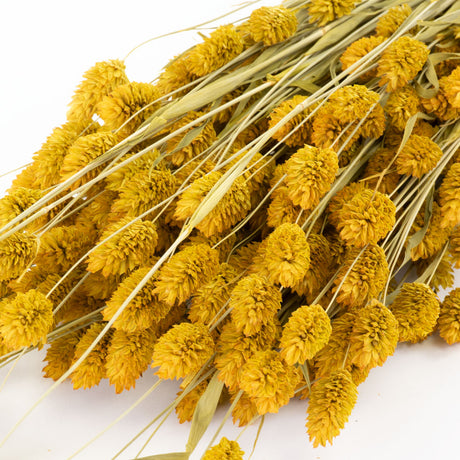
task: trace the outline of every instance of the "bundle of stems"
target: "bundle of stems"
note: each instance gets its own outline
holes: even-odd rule
[[[401,342],[421,342],[436,330],[449,345],[460,341],[460,289],[453,289],[441,305],[436,292],[454,285],[453,267],[460,263],[460,1],[375,1],[288,0],[278,7],[261,7],[239,22],[218,27],[200,43],[172,59],[153,83],[129,82],[122,60],[100,62],[86,72],[71,101],[66,124],[55,129],[0,202],[0,365],[13,367],[24,354],[47,344],[45,376],[56,381],[11,430],[4,443],[30,412],[62,382],[69,378],[75,389],[90,388],[107,377],[117,393],[130,389],[150,365],[160,378],[136,406],[165,379],[180,379],[182,388],[176,399],[140,433],[151,432],[137,459],[167,417],[175,410],[180,422],[192,422],[186,448],[166,458],[189,459],[220,405],[230,402],[226,417],[243,427],[277,411],[295,397],[308,399],[306,428],[314,447],[331,442],[345,425],[357,399],[357,389],[374,367],[381,366]],[[223,438],[215,445],[219,429],[202,458],[244,458],[237,442]]]

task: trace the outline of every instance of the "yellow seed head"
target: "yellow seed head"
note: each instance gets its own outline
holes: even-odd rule
[[[387,235],[394,225],[396,208],[391,199],[387,195],[367,189],[357,193],[351,200],[344,204],[343,208],[340,214],[340,220],[337,226],[341,237],[349,245],[357,247],[363,247],[369,243],[376,243]]]
[[[242,332],[247,336],[251,336],[258,333],[263,327],[273,321],[273,317],[281,305],[281,294],[278,289],[270,285],[264,277],[256,274],[252,274],[247,276],[240,280],[232,291],[229,306],[231,310],[232,320],[237,330]]]
[[[443,218],[441,209],[437,203],[433,201],[432,208],[432,213],[427,230],[421,242],[410,250],[411,258],[414,262],[420,259],[426,259],[433,256],[441,250],[447,241],[451,231],[451,227],[442,227]],[[409,238],[417,232],[425,227],[425,206],[422,206],[409,232]]]
[[[376,32],[377,36],[387,38],[391,36],[401,25],[412,12],[411,7],[407,4],[403,4],[390,8],[385,15],[380,18],[377,24],[376,28]]]
[[[360,248],[354,248],[350,249],[334,283],[335,286],[334,291],[338,289],[343,280],[343,283],[337,296],[337,301],[341,304],[351,307],[356,306],[363,306],[372,299],[377,297],[383,289],[387,280],[389,273],[388,265],[386,259],[383,249],[374,244],[369,244],[355,263],[354,262],[360,252]],[[353,263],[350,273],[345,277]]]
[[[345,51],[342,55],[340,59],[342,66],[342,70],[346,70],[358,61],[365,56],[384,41],[384,37],[373,36],[368,37],[364,37],[353,42]],[[374,69],[370,71],[363,74],[360,78],[365,81],[376,76],[376,70]]]
[[[158,238],[155,224],[149,221],[145,221],[138,220],[125,229],[121,231],[104,243],[98,246],[90,255],[88,259],[88,271],[94,273],[101,271],[104,277],[111,275],[123,275],[148,262],[154,254]],[[102,234],[100,241],[103,241],[130,222],[131,218],[124,218],[119,221],[109,226]]]
[[[423,67],[428,58],[429,52],[429,48],[423,43],[415,39],[408,36],[402,36],[389,45],[383,53],[378,65],[377,74],[380,78],[379,86],[383,86],[387,84],[387,91],[393,91],[404,86],[416,76]]]
[[[270,322],[261,328],[257,334],[248,337],[241,331],[237,329],[233,322],[227,322],[223,327],[217,343],[217,354],[214,363],[215,367],[219,370],[218,378],[222,380],[230,391],[236,391],[240,389],[240,379],[242,366],[258,351],[265,350],[272,347],[278,337],[279,323],[275,323],[275,318]]]
[[[345,15],[347,15],[352,11],[355,6],[356,2],[355,0],[311,0],[307,5],[308,12],[310,16],[310,23],[317,22],[319,26],[323,26],[332,21]]]
[[[264,241],[259,248],[257,256],[254,258],[252,271],[265,275],[272,284],[279,284],[284,287],[294,287],[305,275],[310,265],[310,250],[305,233],[298,224],[284,223],[275,229]]]
[[[251,203],[249,190],[243,177],[238,177],[224,196],[219,201],[214,208],[196,227],[199,230],[207,237],[222,233],[230,228],[244,218],[250,209]],[[176,208],[175,217],[181,221],[191,217],[206,196],[222,176],[219,171],[215,171],[194,181],[189,188],[182,193],[177,203]]]
[[[449,293],[441,304],[438,322],[438,328],[440,335],[449,345],[460,342],[460,288],[456,288]]]
[[[438,145],[426,136],[420,136],[416,134],[412,134],[398,155],[395,161],[395,164],[398,174],[404,174],[419,178],[433,169],[441,158],[442,156],[442,151]]]
[[[394,301],[389,307],[398,322],[399,334],[399,341],[403,342],[408,341],[414,343],[422,341],[434,330],[440,311],[440,304],[438,298],[434,293],[426,284],[420,283],[405,283],[396,297]]]
[[[182,323],[172,327],[169,331],[159,338],[154,350],[152,367],[159,367],[156,373],[161,379],[179,379],[195,373],[207,362],[214,352],[214,342],[206,326],[199,324]]]
[[[0,334],[3,339],[4,344],[11,350],[15,350],[21,347],[33,346],[46,341],[46,336],[53,326],[53,305],[44,295],[36,290],[33,289],[25,293],[18,293],[14,298],[9,298],[2,302],[0,309]]]
[[[205,244],[193,244],[176,253],[167,263],[163,265],[159,271],[156,283],[155,293],[160,301],[172,306],[179,304],[184,302],[201,287],[213,278],[217,273],[219,266],[219,254],[217,250],[211,248]]]
[[[108,348],[113,331],[109,330],[102,338],[80,365],[74,371],[71,375],[71,379],[74,389],[84,388],[85,389],[98,385],[103,378],[107,376],[105,366]],[[75,349],[73,364],[82,356],[97,337],[102,331],[106,323],[93,323],[90,327],[86,329],[79,341]]]
[[[460,163],[454,163],[450,168],[445,176],[439,189],[439,202],[441,206],[440,212],[442,216],[441,227],[445,228],[448,227],[454,227],[460,223]]]
[[[37,238],[31,234],[18,232],[5,239],[0,242],[0,281],[10,280],[23,274],[23,273],[36,256],[37,250]]]
[[[209,37],[205,38],[204,42],[197,45],[189,52],[187,62],[190,73],[198,77],[204,76],[220,68],[241,54],[244,48],[244,44],[242,36],[236,31],[233,25],[226,25],[216,29]]]
[[[272,136],[272,137],[278,141],[282,141],[287,145],[291,147],[301,147],[308,143],[311,129],[312,119],[305,121],[306,119],[313,109],[313,107],[311,106],[292,118],[277,130]],[[273,128],[277,124],[287,115],[295,109],[299,104],[304,102],[307,98],[306,96],[296,95],[282,102],[269,114],[269,128]]]
[[[272,413],[277,413],[279,408],[287,404],[294,395],[295,388],[300,380],[300,374],[297,368],[291,366],[287,366],[276,351],[268,350],[257,352],[246,362],[241,371],[240,382],[241,389],[247,393],[253,399],[259,414]]]
[[[83,80],[75,92],[72,101],[69,105],[69,110],[66,117],[71,121],[90,120],[102,98],[119,86],[128,83],[128,79],[125,73],[125,66],[123,61],[119,60],[107,60],[109,61],[98,62],[83,74]]]
[[[398,130],[403,131],[409,118],[417,113],[420,108],[420,99],[415,90],[412,86],[407,85],[391,93],[384,108],[386,113],[390,116],[390,121]]]
[[[320,149],[310,146],[306,146],[292,155],[286,164],[286,170],[287,176],[285,182],[288,188],[288,195],[294,205],[299,205],[305,210],[309,210],[315,207],[330,188],[335,179],[338,169],[338,161],[337,154],[331,149]]]
[[[201,460],[243,460],[244,451],[242,451],[239,445],[236,441],[229,441],[227,438],[223,437],[218,444],[208,449],[203,456]]]
[[[372,300],[369,304],[359,310],[355,319],[352,333],[350,339],[350,348],[349,352],[352,358],[352,362],[361,368],[380,366],[385,362],[388,356],[393,355],[398,341],[398,322],[388,308],[376,300]]]
[[[148,367],[152,358],[156,336],[152,329],[145,329],[139,332],[129,333],[122,330],[115,330],[111,338],[110,345],[108,346],[106,360],[105,364],[107,377],[110,383],[115,386],[115,390],[117,394],[135,387],[136,381]]]
[[[252,12],[250,17],[243,29],[247,30],[255,42],[262,42],[267,46],[276,44],[286,40],[296,33],[298,23],[294,11],[280,6],[276,7],[262,7],[257,9]]]
[[[328,441],[331,445],[333,438],[337,436],[345,425],[352,411],[357,399],[358,392],[349,372],[345,370],[337,370],[328,377],[325,377],[316,382],[311,389],[310,399],[307,411],[308,416],[306,425],[308,433],[314,447],[320,445],[325,446]]]
[[[132,133],[157,110],[159,106],[159,102],[154,102],[161,96],[158,90],[153,84],[145,83],[132,82],[119,86],[102,99],[97,108],[97,112],[104,121],[104,127],[110,130],[119,130],[120,136],[125,137]]]
[[[289,365],[300,364],[304,363],[308,359],[312,358],[328,343],[331,332],[331,324],[328,316],[320,305],[313,305],[309,306],[305,305],[296,310],[291,316],[286,324],[283,328],[280,344],[281,350],[280,355]]]
[[[159,301],[156,297],[153,292],[155,285],[155,276],[153,276],[145,285],[117,318],[113,324],[113,327],[118,330],[122,330],[129,334],[147,329],[153,324],[159,323],[170,312],[170,306]],[[106,307],[103,311],[104,320],[109,321],[115,314],[130,294],[148,273],[151,268],[148,267],[138,269],[133,272],[119,284],[116,290],[111,297],[106,303]]]

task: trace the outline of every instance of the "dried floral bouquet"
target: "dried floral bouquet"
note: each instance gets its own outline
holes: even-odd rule
[[[145,430],[151,429],[175,410],[180,422],[191,421],[189,440],[183,452],[143,458],[188,459],[210,423],[218,404],[229,402],[228,414],[239,427],[261,420],[296,397],[308,400],[306,429],[314,447],[332,442],[346,423],[357,398],[357,389],[373,367],[381,366],[400,342],[421,342],[436,329],[449,345],[460,341],[460,288],[453,289],[441,304],[435,293],[454,284],[453,267],[460,266],[460,0],[415,1],[289,0],[278,7],[260,7],[238,23],[218,27],[199,44],[172,59],[153,84],[128,81],[123,60],[99,62],[86,72],[71,101],[65,125],[56,128],[0,201],[0,366],[13,366],[23,354],[47,344],[45,376],[56,381],[42,399],[67,378],[75,389],[92,387],[106,377],[118,393],[131,388],[150,365],[159,377],[151,392],[165,379],[180,379],[182,391]],[[239,444],[215,433],[203,459],[243,459]]]

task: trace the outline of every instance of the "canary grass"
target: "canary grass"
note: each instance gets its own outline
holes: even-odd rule
[[[460,20],[459,0],[411,1],[409,12],[403,15],[396,0],[368,0],[357,4],[349,15],[340,13],[320,27],[313,22],[315,1],[292,0],[283,2],[283,9],[259,9],[260,14],[276,14],[286,36],[267,46],[248,37],[254,14],[236,23],[235,33],[249,42],[238,53],[201,75],[189,73],[186,81],[137,107],[113,132],[120,136],[142,116],[151,113],[117,143],[71,176],[44,190],[43,196],[4,223],[0,236],[0,244],[28,231],[36,237],[36,257],[26,261],[18,283],[40,265],[40,239],[52,229],[79,219],[90,206],[100,204],[110,189],[103,188],[112,175],[135,167],[152,152],[158,152],[147,168],[149,178],[164,167],[178,183],[175,189],[142,212],[127,215],[129,221],[106,237],[94,221],[87,223],[98,236],[59,273],[60,279],[43,297],[52,300],[74,275],[80,277],[52,309],[54,316],[69,304],[98,271],[79,274],[88,261],[132,230],[136,223],[150,222],[159,241],[158,229],[174,236],[156,256],[133,261],[133,267],[109,276],[128,277],[138,266],[149,269],[140,282],[129,292],[112,317],[105,318],[105,298],[97,299],[101,306],[88,313],[41,331],[41,339],[53,344],[76,333],[85,334],[91,324],[102,323],[102,329],[88,347],[62,373],[1,441],[0,447],[35,408],[67,378],[72,378],[91,353],[102,353],[97,346],[118,329],[116,321],[132,308],[134,300],[144,295],[143,288],[152,281],[157,302],[168,303],[169,313],[178,306],[179,293],[171,302],[170,292],[188,289],[183,311],[190,309],[190,299],[220,276],[217,267],[205,267],[209,261],[196,261],[183,271],[190,279],[172,284],[166,294],[161,291],[161,281],[168,280],[168,266],[190,263],[176,258],[186,248],[205,246],[238,273],[222,284],[230,291],[239,281],[255,274],[268,285],[271,274],[283,264],[286,280],[273,283],[283,299],[274,318],[261,320],[250,335],[237,324],[227,293],[204,325],[210,340],[218,343],[201,362],[197,357],[206,347],[186,351],[181,365],[191,367],[181,375],[173,353],[163,364],[160,346],[175,347],[167,342],[167,333],[174,333],[176,321],[187,324],[183,313],[163,330],[155,322],[153,366],[167,366],[179,378],[186,374],[181,394],[118,453],[115,458],[163,417],[135,458],[142,453],[169,415],[201,384],[210,382],[194,408],[189,443],[175,458],[189,458],[210,422],[225,386],[235,396],[209,446],[209,451],[231,413],[234,417],[245,386],[252,391],[259,385],[245,369],[248,359],[264,361],[261,354],[279,348],[275,334],[264,332],[264,327],[280,331],[299,306],[321,304],[332,323],[332,335],[314,358],[290,367],[280,360],[293,381],[285,382],[278,373],[277,391],[271,397],[276,409],[266,408],[266,394],[245,394],[257,410],[251,421],[261,417],[254,448],[267,412],[276,412],[284,403],[280,394],[293,395],[304,389],[314,392],[340,372],[355,385],[363,381],[352,372],[370,372],[356,365],[350,347],[354,336],[341,337],[335,328],[350,312],[360,318],[368,301],[367,292],[374,280],[356,280],[353,271],[358,261],[372,265],[376,261],[360,259],[371,245],[380,245],[385,254],[384,287],[372,296],[392,309],[417,263],[411,251],[423,244],[429,263],[415,282],[437,290],[434,280],[446,255],[450,255],[449,234],[438,249],[429,225],[435,222],[433,204],[445,171],[458,157],[460,146],[459,107],[443,93],[449,75],[438,76],[440,65],[460,60],[460,43],[451,30]],[[390,73],[381,71],[391,51],[406,39],[427,51],[426,64],[409,77],[394,74],[398,87],[412,84],[418,94],[419,110],[407,116],[397,147],[391,146],[393,155],[383,168],[366,177],[363,172],[391,135],[392,126],[383,113],[395,82],[381,80]],[[295,203],[293,190],[286,185],[294,174],[306,174],[307,167],[296,172],[294,162],[281,163],[304,144],[312,153],[330,148],[344,164],[336,169],[335,178],[310,210]],[[309,236],[325,236],[326,278],[315,281],[315,272],[299,272],[288,234],[283,235],[281,254],[264,252],[268,234],[281,223],[267,224],[278,198],[284,213],[290,209],[294,215],[277,217]],[[398,161],[421,123],[435,124],[438,130],[428,137],[442,148],[443,156],[421,177],[400,174]],[[371,35],[392,10],[401,15],[398,24],[383,41],[343,70],[340,66],[342,52],[363,37]],[[233,346],[226,350],[225,335],[233,327],[233,340],[252,344],[251,353],[243,352],[230,380],[224,354],[234,353]],[[310,420],[307,425],[314,446],[332,441],[349,416],[331,421],[330,427],[317,431]],[[394,205],[391,226],[382,237],[371,237],[383,224],[371,216],[380,214],[377,205],[387,199]],[[22,355],[38,347],[32,341],[30,346],[7,350],[1,357],[1,366],[11,365],[2,387]],[[440,95],[453,115],[443,120],[437,111],[422,112],[422,100],[434,100]],[[348,112],[341,107],[343,117],[334,115],[338,97],[350,97],[345,106],[360,111],[359,103],[367,104],[362,114],[347,121]],[[72,455],[79,453],[141,403],[163,380],[159,381],[103,431]],[[329,116],[340,128],[339,134],[330,134],[320,143],[318,124]],[[198,45],[175,58],[153,82],[160,89],[165,74],[202,46]],[[349,265],[332,253],[334,237],[343,252],[359,251]],[[389,174],[398,174],[399,182],[387,195],[379,192]],[[335,368],[327,357],[339,339],[344,343]],[[305,98],[276,119],[274,113],[299,94]],[[212,127],[215,136],[196,153],[195,146],[206,134],[205,127]],[[350,91],[363,91],[375,98],[369,103],[352,99]],[[359,189],[375,179],[370,202],[366,203]],[[208,235],[206,225],[213,217],[223,225],[232,224]],[[309,270],[314,270],[320,256],[308,247]],[[312,397],[310,415],[314,420],[314,411],[329,411]],[[387,338],[397,333],[388,324],[375,333]],[[259,305],[248,305],[248,322],[257,318]],[[0,348],[8,332],[8,324],[0,319]],[[193,155],[176,164],[174,154],[191,151]],[[393,354],[396,345],[384,342],[385,357]],[[217,174],[211,187],[199,188],[211,174]],[[455,52],[436,51],[444,44],[457,47]],[[351,185],[357,188],[350,198],[340,197]],[[139,47],[169,34],[147,40],[129,51],[125,59]],[[303,179],[313,190],[317,174]],[[179,31],[202,30],[210,21]],[[351,388],[341,395],[349,405],[353,392]],[[296,145],[296,139],[308,130],[308,140]],[[288,24],[295,20],[298,27],[287,34]],[[318,174],[324,166],[309,160]],[[416,225],[424,210],[424,223],[418,231]],[[241,137],[252,128],[255,132],[251,139]],[[6,294],[1,306],[7,311],[9,299]],[[456,206],[460,207],[460,188],[456,190]],[[102,217],[114,219],[115,212],[109,211]],[[278,23],[269,23],[274,37]],[[180,205],[189,213],[180,218]],[[238,209],[237,200],[244,201],[244,210]],[[359,146],[353,157],[350,144]],[[421,326],[411,317],[414,330]],[[377,134],[363,135],[366,128]],[[299,336],[297,346],[306,346]],[[263,350],[257,342],[266,340]],[[460,89],[460,82],[449,83]],[[77,137],[85,136],[88,126]]]

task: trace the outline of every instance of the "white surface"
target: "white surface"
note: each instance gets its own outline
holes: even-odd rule
[[[1,173],[26,164],[53,128],[65,121],[66,106],[84,71],[99,60],[123,57],[137,44],[153,36],[196,24],[227,12],[236,0],[174,0],[90,1],[68,2],[44,0],[39,1],[3,1],[0,5],[3,19],[0,34],[2,69],[0,80],[0,101]],[[359,399],[349,422],[332,447],[313,449],[304,433],[306,402],[293,401],[278,414],[267,416],[253,460],[303,459],[378,460],[459,458],[457,437],[460,427],[460,345],[448,347],[436,335],[416,346],[399,345],[395,355],[381,368],[374,369],[366,382],[359,387]],[[118,416],[148,389],[154,381],[153,371],[148,371],[132,391],[117,396],[106,381],[95,389],[74,391],[69,383],[63,384],[37,408],[0,450],[0,460],[60,460],[66,458]],[[33,353],[21,359],[0,395],[0,439],[26,411],[53,383],[41,377],[43,353]],[[76,458],[81,459],[108,459],[159,412],[174,396],[178,386],[166,382],[136,410]],[[197,41],[196,33],[190,32],[145,45],[126,61],[128,76],[136,81],[150,81],[171,57]],[[144,454],[183,451],[190,425],[179,425],[173,414]],[[246,430],[239,441],[249,457],[258,426]],[[224,414],[220,409],[216,419],[197,451],[202,452]],[[232,440],[241,432],[228,422],[222,433]],[[120,458],[132,458],[138,450],[133,448]],[[6,176],[0,185],[3,191],[13,176]],[[457,273],[456,286],[460,286],[460,278]],[[0,375],[2,381],[6,371],[2,369]],[[272,0],[262,4],[277,4]]]

